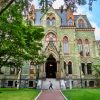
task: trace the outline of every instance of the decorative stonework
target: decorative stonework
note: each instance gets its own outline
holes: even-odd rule
[[[43,51],[42,49],[43,55],[44,53],[46,57],[41,65],[35,65],[31,63],[31,67],[29,61],[24,63],[22,70],[21,78],[26,79],[24,80],[32,80],[32,81],[37,78],[40,79],[45,79],[46,77],[46,62],[50,55],[53,55],[53,57],[56,61],[57,65],[56,78],[59,79],[65,79],[66,81],[66,87],[67,85],[69,86],[68,82],[71,81],[73,82],[73,86],[77,87],[81,87],[80,86],[81,78],[84,79],[83,83],[84,87],[86,83],[88,87],[89,86],[89,82],[93,81],[95,84],[95,78],[93,75],[93,73],[90,73],[91,69],[89,66],[89,64],[100,64],[100,45],[99,47],[100,41],[95,41],[95,33],[94,35],[95,28],[92,28],[92,27],[87,18],[86,15],[73,15],[73,13],[71,10],[65,11],[62,13],[60,13],[60,10],[56,9],[56,10],[51,7],[45,14],[41,13],[40,10],[36,10],[34,6],[32,6],[30,10],[29,19],[34,22],[34,25],[38,25],[39,27],[43,26],[44,28],[45,37],[44,37],[42,41],[43,45]],[[5,72],[5,74],[0,75],[0,79],[2,79],[7,78],[8,80],[13,79],[17,79],[17,76],[13,75],[10,75],[10,68],[4,68],[3,67],[2,72]],[[64,36],[68,37],[68,47],[69,52],[64,54],[64,49],[63,40]],[[51,20],[54,16],[56,20],[56,24],[55,25],[47,26],[46,21],[48,17],[49,17]],[[79,28],[78,25],[78,21],[80,18],[83,19],[86,25],[86,27],[84,28]],[[85,51],[86,51],[85,44],[85,40],[88,39],[89,41],[89,48],[90,49],[86,50],[90,52],[90,55],[86,56]],[[68,24],[71,17],[72,20],[71,25]],[[72,73],[69,73],[70,68],[71,70],[70,66],[72,67]],[[78,44],[78,40],[80,40],[83,42]],[[81,50],[83,54],[81,55],[80,56]],[[54,34],[52,35],[48,34],[50,33]],[[73,63],[70,65],[69,62]],[[45,46],[46,42],[48,42],[47,45],[46,44]],[[80,50],[78,49],[82,47],[82,50],[81,48]],[[52,60],[51,63],[52,65]],[[85,74],[84,72],[85,70]],[[27,82],[28,85],[28,81]]]

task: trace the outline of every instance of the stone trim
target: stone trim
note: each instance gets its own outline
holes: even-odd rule
[[[60,26],[61,29],[75,29],[77,27],[73,26]]]
[[[75,31],[95,31],[95,28],[76,28]]]

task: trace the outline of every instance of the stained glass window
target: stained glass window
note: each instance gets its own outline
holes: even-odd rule
[[[45,39],[46,43],[46,47],[51,40],[54,44],[55,46],[56,44],[57,39],[55,34],[50,32],[50,33],[47,34]]]

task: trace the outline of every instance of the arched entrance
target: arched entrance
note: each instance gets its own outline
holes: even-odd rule
[[[50,55],[48,59],[47,57],[47,61],[45,65],[46,77],[47,78],[56,78],[57,67],[57,63],[55,57],[54,59],[53,55]]]

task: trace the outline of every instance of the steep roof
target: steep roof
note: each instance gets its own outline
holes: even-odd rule
[[[80,16],[83,18],[85,18],[83,19],[87,22],[87,26],[88,28],[92,28],[92,27],[86,15],[74,15],[74,17],[75,23]]]
[[[60,17],[61,18],[61,22],[62,24],[60,25],[65,26],[67,26],[67,16],[66,18],[67,14],[65,10],[64,10],[62,13],[60,9],[54,9]],[[36,9],[35,11],[36,17],[35,21],[35,25],[41,25],[41,18],[44,14],[43,11],[42,13],[40,9]],[[87,28],[92,28],[92,27],[86,15],[74,15],[74,20],[76,24],[77,19],[81,16],[87,23]]]

